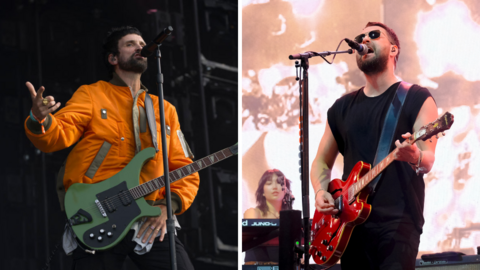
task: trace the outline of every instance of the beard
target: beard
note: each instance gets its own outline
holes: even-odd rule
[[[375,53],[375,57],[371,58],[373,59],[362,60],[362,56],[356,59],[357,61],[357,65],[361,71],[365,73],[367,75],[372,75],[380,73],[386,70],[388,61],[388,53],[384,53],[380,52],[379,54]]]
[[[125,71],[137,73],[141,74],[146,71],[147,67],[147,60],[145,59],[137,59],[133,56],[136,54],[133,54],[132,56],[125,61],[119,59],[118,66],[119,64],[119,68]]]

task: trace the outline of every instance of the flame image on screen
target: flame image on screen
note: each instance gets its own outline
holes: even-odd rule
[[[464,2],[457,0],[452,0],[442,4],[435,5],[431,11],[424,12],[420,11],[417,16],[418,22],[414,34],[418,49],[417,53],[420,60],[421,67],[424,74],[429,77],[438,77],[449,71],[462,75],[467,80],[472,81],[476,81],[480,80],[480,50],[477,48],[480,43],[480,25],[473,20],[470,9]]]

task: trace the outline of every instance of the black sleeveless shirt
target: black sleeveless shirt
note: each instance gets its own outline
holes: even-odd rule
[[[338,99],[328,111],[327,115],[330,128],[337,143],[339,151],[344,157],[344,167],[342,179],[346,180],[355,164],[360,161],[373,164],[385,117],[399,83],[398,81],[377,97],[367,97],[364,93],[362,88],[354,92],[345,95]],[[417,175],[407,162],[395,161],[385,169],[373,195],[369,196],[368,201],[372,206],[372,211],[367,221],[379,224],[386,224],[392,222],[404,222],[413,223],[421,234],[424,222],[423,213],[425,189],[423,174]],[[414,123],[421,108],[426,99],[432,95],[427,89],[414,84],[410,89],[404,103],[391,146],[390,153],[395,147],[395,143],[397,139],[403,142],[401,135],[408,132],[412,133]]]

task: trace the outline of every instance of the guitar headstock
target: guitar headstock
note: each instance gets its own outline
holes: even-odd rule
[[[431,138],[431,137],[436,135],[438,139],[438,133],[440,133],[446,130],[450,129],[454,121],[454,117],[451,113],[447,112],[446,112],[436,120],[424,126],[418,131],[414,134],[414,141],[420,140],[420,139],[424,141]]]

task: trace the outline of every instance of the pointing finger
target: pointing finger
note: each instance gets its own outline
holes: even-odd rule
[[[36,97],[36,92],[33,85],[31,83],[27,81],[26,84],[27,87],[30,93],[32,100]]]

